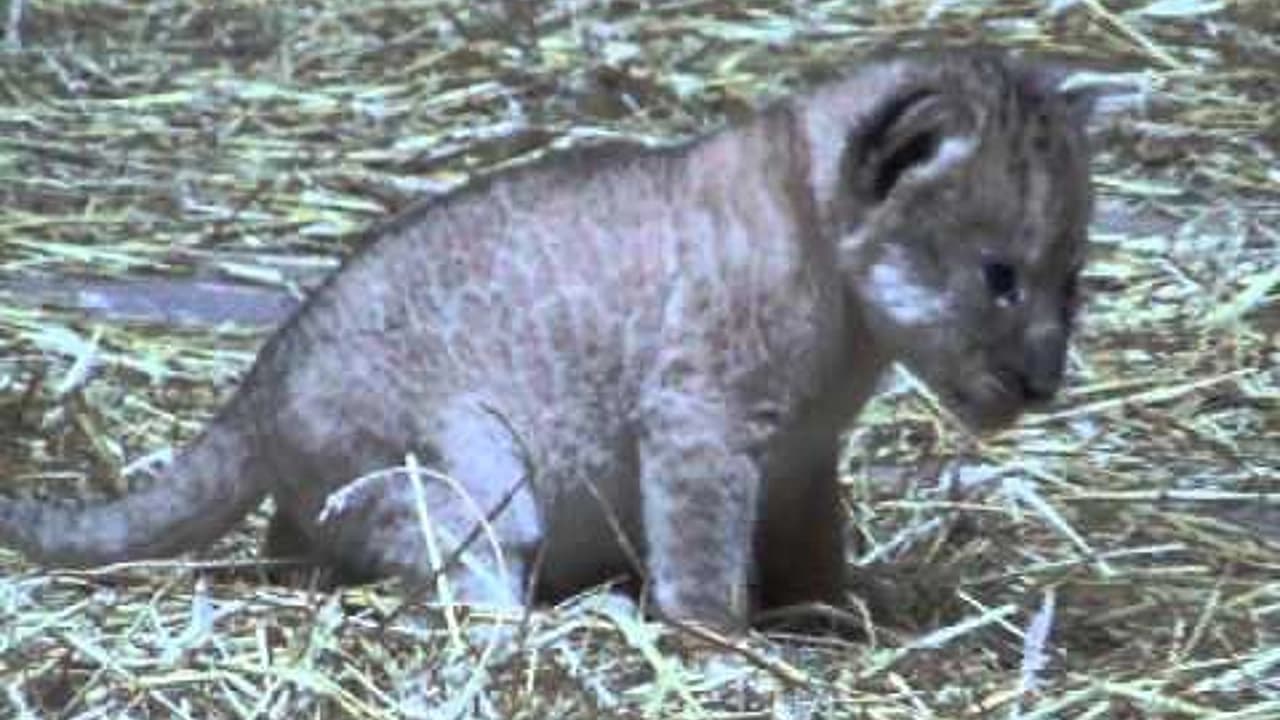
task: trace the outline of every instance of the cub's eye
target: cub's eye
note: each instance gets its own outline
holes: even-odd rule
[[[983,263],[982,269],[985,282],[989,292],[998,305],[1005,307],[1015,304],[1021,299],[1021,294],[1018,284],[1017,272],[1013,266],[1007,263],[999,261],[988,261]]]

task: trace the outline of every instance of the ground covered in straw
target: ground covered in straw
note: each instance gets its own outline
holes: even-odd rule
[[[556,148],[613,136],[652,139],[694,132],[883,42],[986,40],[1074,58],[1133,89],[1105,105],[1098,126],[1096,253],[1084,282],[1089,301],[1068,391],[1055,410],[981,444],[958,433],[907,378],[874,403],[850,438],[848,507],[863,550],[855,559],[863,603],[818,637],[777,630],[708,652],[598,593],[516,619],[418,603],[393,583],[332,593],[269,583],[252,566],[262,515],[196,559],[116,567],[94,572],[48,572],[0,550],[0,717],[455,717],[1280,718],[1280,179],[1280,21],[1273,0],[1016,0],[850,3],[820,1],[536,2],[8,0],[0,58],[0,480],[5,494],[104,497],[141,481],[139,469],[196,431],[235,383],[274,321],[346,253],[360,228],[415,199]]]

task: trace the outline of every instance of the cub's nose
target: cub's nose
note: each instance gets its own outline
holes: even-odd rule
[[[1049,402],[1061,385],[1065,365],[1066,349],[1066,332],[1041,333],[1033,337],[1026,349],[1024,361],[1024,369],[1020,376],[1022,393],[1027,401],[1034,404],[1043,404]]]

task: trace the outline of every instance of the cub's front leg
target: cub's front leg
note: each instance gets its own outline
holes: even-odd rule
[[[640,478],[650,591],[660,613],[674,619],[697,622],[728,630],[745,628],[750,612],[749,582],[753,566],[752,539],[757,513],[762,473],[750,450],[753,445],[751,427],[718,397],[668,390],[654,393],[647,404],[640,447]]]

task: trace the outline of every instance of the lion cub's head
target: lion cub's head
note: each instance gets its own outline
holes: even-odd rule
[[[820,92],[806,109],[805,120],[814,158],[812,182],[828,227],[834,228],[839,264],[876,340],[923,379],[968,426],[982,430],[1006,426],[1025,408],[1048,401],[1060,385],[1077,297],[1077,281],[1084,258],[1092,200],[1083,127],[1091,100],[1058,90],[1056,74],[996,54],[962,53],[891,61]]]

